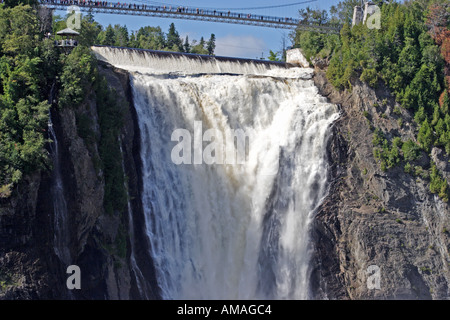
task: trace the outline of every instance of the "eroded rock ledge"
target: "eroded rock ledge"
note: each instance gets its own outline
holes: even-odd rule
[[[315,298],[320,299],[450,299],[449,251],[450,247],[450,221],[449,206],[429,191],[428,183],[421,178],[405,173],[402,164],[383,173],[373,156],[372,127],[381,128],[388,137],[400,135],[403,140],[414,139],[414,126],[408,111],[401,109],[402,115],[393,114],[393,108],[397,104],[386,88],[381,85],[375,90],[358,81],[354,82],[352,92],[337,92],[327,80],[323,70],[316,69],[314,81],[321,94],[340,107],[342,115],[333,128],[333,135],[328,144],[328,157],[330,165],[330,191],[317,213],[312,231],[314,248],[312,289]],[[366,282],[373,280],[367,270],[370,265],[378,266],[380,273],[380,289],[370,289]],[[438,150],[433,150],[433,157],[439,158],[442,175],[448,175],[448,159]],[[431,160],[424,154],[421,160],[424,166]],[[396,120],[403,117],[403,125]]]

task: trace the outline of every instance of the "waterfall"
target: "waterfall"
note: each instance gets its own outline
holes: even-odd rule
[[[317,207],[327,191],[327,178],[326,143],[330,133],[330,126],[338,117],[338,109],[320,96],[312,80],[312,69],[287,69],[282,66],[234,63],[233,74],[224,74],[214,66],[215,61],[197,61],[188,67],[189,73],[170,73],[165,70],[184,61],[172,61],[149,73],[148,65],[156,66],[151,57],[145,55],[141,58],[142,71],[131,73],[132,94],[140,131],[143,184],[142,197],[146,228],[161,295],[165,299],[309,299],[309,258],[310,254],[309,229]],[[110,57],[109,62],[129,70],[139,69],[135,60],[129,68],[126,64],[126,57]],[[230,150],[237,150],[235,161],[230,161]],[[162,57],[167,60],[182,60],[182,57]]]
[[[270,70],[285,68],[285,64],[280,62],[262,61],[246,59],[219,57],[213,57],[205,55],[184,54],[173,52],[168,52],[149,50],[109,47],[94,46],[92,48],[98,59],[112,64],[117,67],[126,69],[130,71],[134,71],[164,74],[174,74],[178,73],[187,74],[218,73],[245,74],[263,74]]]
[[[64,187],[62,179],[59,145],[56,133],[54,129],[52,117],[52,111],[50,107],[49,113],[48,128],[49,138],[51,141],[49,145],[53,168],[51,180],[51,185],[50,189],[53,208],[54,226],[54,241],[53,245],[55,253],[59,258],[63,264],[67,266],[71,264],[71,259],[69,247],[70,241],[70,236],[68,224],[68,212],[67,205],[64,193]],[[51,105],[54,89],[54,84],[51,90],[49,102]]]
[[[136,283],[137,288],[141,298],[149,299],[147,294],[148,290],[146,284],[144,276],[137,263],[136,258],[136,253],[134,229],[135,224],[134,219],[134,215],[130,197],[128,185],[127,181],[124,181],[124,187],[126,191],[127,195],[128,225],[129,223],[128,232],[130,240],[130,264]],[[125,165],[125,161],[122,157],[122,169],[124,173],[126,172]],[[120,151],[123,155],[122,141],[119,137],[120,147]]]

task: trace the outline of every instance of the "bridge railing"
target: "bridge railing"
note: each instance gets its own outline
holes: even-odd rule
[[[161,6],[141,4],[102,1],[80,0],[40,0],[42,4],[55,8],[69,7],[74,5],[79,6],[81,10],[92,9],[97,12],[123,14],[146,15],[155,15],[163,17],[169,17],[204,20],[222,22],[237,23],[292,29],[298,27],[302,27],[306,29],[329,32],[339,32],[341,25],[319,24],[306,23],[297,19],[289,17],[279,17],[253,14],[249,13],[241,13],[229,11],[223,11],[182,6]]]

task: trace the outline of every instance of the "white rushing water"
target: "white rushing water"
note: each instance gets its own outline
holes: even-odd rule
[[[192,75],[182,76],[135,73],[131,75],[133,98],[140,130],[143,183],[142,200],[146,218],[146,226],[162,298],[168,299],[307,299],[309,295],[309,228],[314,212],[327,190],[326,142],[330,132],[330,124],[339,117],[337,108],[319,95],[310,77],[313,70],[274,68],[266,71],[267,76],[253,76],[244,68],[239,75]],[[197,158],[195,146],[207,129],[213,129],[213,141],[220,142],[219,136],[238,128],[247,135],[245,161],[240,164],[205,164],[214,156],[220,155],[219,148],[212,154],[210,141],[202,142],[203,158]],[[172,157],[180,141],[172,141],[172,134],[183,128],[192,135],[192,149],[191,164],[175,164]],[[227,149],[234,145],[223,140]],[[117,63],[126,68],[123,58]],[[180,155],[189,155],[187,148]],[[209,140],[206,132],[202,140]]]
[[[53,166],[51,187],[50,189],[52,197],[51,197],[53,206],[54,224],[54,243],[53,245],[55,253],[64,265],[70,265],[70,260],[71,258],[69,248],[70,236],[68,224],[68,213],[67,204],[65,199],[64,188],[62,177],[59,149],[59,144],[52,120],[52,113],[50,109],[49,114],[49,119],[48,126],[49,138],[52,142],[49,144],[50,148],[50,154],[52,158]]]
[[[252,74],[263,74],[270,70],[278,69],[281,67],[271,63],[254,63],[250,60],[246,59],[240,59],[233,61],[225,59],[216,59],[205,56],[182,54],[167,52],[158,52],[147,50],[94,46],[92,48],[98,59],[113,64],[114,66],[132,71],[145,72],[155,74],[175,74],[179,73],[184,74],[221,73]]]

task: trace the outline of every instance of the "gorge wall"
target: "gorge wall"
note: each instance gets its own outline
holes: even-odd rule
[[[341,116],[334,126],[334,134],[329,146],[329,158],[332,166],[330,191],[317,214],[313,230],[315,247],[315,290],[317,298],[342,299],[448,299],[450,295],[450,280],[449,263],[450,235],[448,230],[450,225],[449,206],[434,194],[430,193],[429,182],[426,178],[406,173],[403,168],[405,163],[382,172],[373,154],[373,127],[379,128],[388,136],[399,135],[404,139],[414,139],[416,127],[407,110],[399,108],[401,115],[393,111],[397,103],[381,83],[376,90],[359,81],[354,82],[352,92],[337,92],[327,80],[324,71],[316,68],[315,82],[320,92],[332,102],[340,105]],[[423,152],[416,164],[427,167],[433,159],[444,176],[448,176],[448,158],[444,156],[442,150],[435,148],[432,152],[432,160]],[[372,273],[368,268],[373,265],[379,268],[380,281],[378,290],[367,283]]]
[[[22,182],[8,199],[0,199],[0,237],[1,241],[0,256],[0,299],[126,299],[157,298],[158,294],[155,288],[151,262],[146,254],[133,254],[148,250],[148,243],[141,230],[143,216],[139,199],[140,185],[139,162],[132,154],[139,154],[135,126],[135,113],[132,105],[128,74],[126,72],[99,64],[99,73],[107,79],[108,86],[122,99],[123,113],[123,127],[120,134],[120,140],[128,197],[128,208],[122,213],[107,214],[103,207],[105,192],[105,185],[102,170],[98,168],[99,148],[98,144],[86,144],[80,133],[79,119],[83,117],[91,119],[90,131],[97,137],[100,133],[95,94],[93,90],[87,94],[84,102],[76,108],[58,108],[57,101],[53,101],[52,112],[52,122],[59,144],[59,157],[68,217],[66,231],[69,244],[70,264],[78,265],[82,271],[81,284],[82,290],[67,290],[66,280],[70,274],[66,274],[67,265],[55,254],[54,246],[55,222],[55,211],[51,195],[52,171],[35,173]]]

